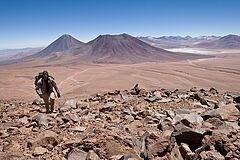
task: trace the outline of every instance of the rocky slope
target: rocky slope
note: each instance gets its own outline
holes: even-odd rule
[[[35,100],[33,104],[21,102],[7,101],[0,101],[0,159],[66,159],[70,160],[81,159],[93,160],[102,159],[124,160],[125,159],[170,159],[168,160],[195,159],[240,159],[240,124],[239,120],[240,114],[239,110],[240,96],[232,93],[219,93],[216,89],[212,88],[208,91],[201,89],[193,88],[187,91],[182,91],[178,90],[170,91],[163,89],[148,91],[141,89],[136,85],[132,90],[116,91],[105,93],[99,93],[88,98],[84,99],[74,99],[64,102],[59,100],[55,112],[51,114],[44,114],[44,107],[37,104],[41,104],[41,100]]]

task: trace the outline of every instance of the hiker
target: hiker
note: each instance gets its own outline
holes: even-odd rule
[[[39,73],[39,75],[35,77],[35,89],[38,95],[42,98],[43,98],[45,105],[46,109],[46,113],[52,113],[54,111],[54,107],[55,93],[53,89],[54,88],[57,94],[57,97],[60,98],[61,96],[58,88],[55,82],[53,77],[49,75],[47,71],[42,71],[44,72]],[[49,105],[50,103],[50,107],[49,109]]]

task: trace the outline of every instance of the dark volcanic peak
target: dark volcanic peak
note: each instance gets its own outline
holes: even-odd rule
[[[65,51],[71,49],[78,48],[76,47],[81,47],[84,43],[76,39],[70,35],[66,34],[63,35],[53,42],[47,47],[38,53],[41,55],[47,55],[54,52],[60,52]]]
[[[100,35],[95,39],[89,42],[82,47],[76,49],[72,52],[75,56],[79,56],[79,60],[90,61],[101,63],[131,63],[148,62],[163,61],[167,61],[187,59],[193,55],[178,54],[171,52],[167,51],[163,49],[152,46],[130,35],[126,34],[121,34],[119,35]]]
[[[127,34],[122,34],[118,35],[101,35],[92,41],[86,44],[91,46],[93,51],[91,55],[107,55],[105,54],[112,55],[121,55],[138,54],[142,54],[157,50],[161,50],[164,51],[162,49],[156,48],[147,44],[142,41],[135,38]]]

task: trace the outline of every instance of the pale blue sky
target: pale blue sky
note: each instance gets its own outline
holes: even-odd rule
[[[63,34],[70,34],[80,40],[86,42],[94,38],[100,34],[114,34],[127,33],[136,36],[154,36],[156,37],[168,35],[194,36],[207,35],[217,35],[240,34],[240,0],[84,0],[8,0],[0,0],[0,49],[14,48],[33,47],[45,46]]]

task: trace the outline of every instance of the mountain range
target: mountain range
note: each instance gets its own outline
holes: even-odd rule
[[[156,38],[157,37],[136,37],[139,39],[145,42],[154,46],[167,49],[172,48],[200,48],[219,49],[240,49],[240,36],[236,35],[227,35],[222,37],[218,36],[206,36],[192,37],[188,36],[184,37],[178,36],[164,36]]]
[[[63,35],[41,51],[33,55],[26,57],[26,60],[37,59],[45,59],[49,62],[61,61],[63,63],[83,63],[87,62],[96,63],[132,63],[149,62],[172,61],[177,61],[187,59],[195,59],[203,56],[185,53],[176,53],[172,52],[159,48],[155,47],[136,38],[127,34],[121,34],[119,35],[101,35],[89,42],[84,44],[84,43],[77,40],[69,35]]]
[[[134,37],[130,35],[126,34],[114,35],[101,35],[89,42],[85,43],[78,40],[70,35],[65,34],[60,37],[54,41],[45,48],[41,50],[41,48],[33,50],[34,52],[25,52],[18,55],[14,56],[16,58],[10,58],[11,62],[24,61],[44,60],[46,62],[50,62],[79,63],[125,63],[155,62],[170,61],[176,61],[188,59],[193,59],[202,58],[204,55],[198,55],[186,53],[181,53],[171,52],[164,49],[171,48],[179,48],[184,47],[218,49],[240,49],[240,36],[236,35],[229,35],[221,37],[213,36],[208,36],[192,37],[188,36],[184,37],[178,36],[165,36],[156,38],[154,37]]]

